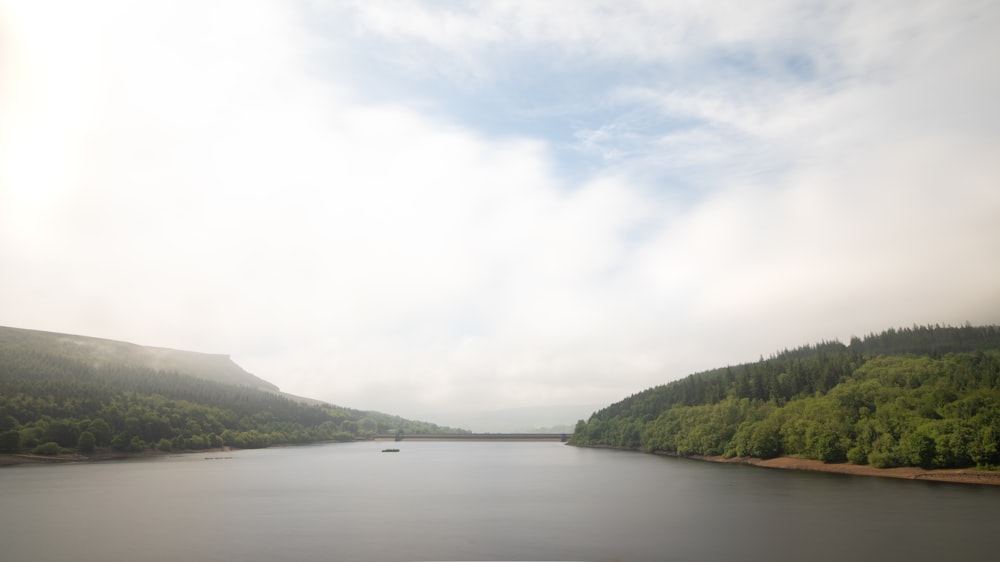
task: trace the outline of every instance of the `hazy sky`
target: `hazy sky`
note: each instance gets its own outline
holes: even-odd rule
[[[920,323],[1000,323],[1000,4],[994,1],[520,2],[266,2],[49,2],[0,0],[0,325],[74,333],[233,356],[237,363],[288,392],[440,423],[458,423],[474,412],[545,405],[602,405],[699,370],[753,360],[783,348]]]

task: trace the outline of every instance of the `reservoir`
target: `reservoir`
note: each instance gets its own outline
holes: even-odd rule
[[[370,442],[189,454],[157,458],[59,465],[9,467],[0,471],[0,556],[6,562],[37,561],[374,561],[439,560],[762,561],[989,560],[996,558],[996,531],[1000,526],[1000,487],[966,485],[774,470],[608,450],[576,448],[553,442]],[[399,453],[381,453],[386,446],[399,447]]]

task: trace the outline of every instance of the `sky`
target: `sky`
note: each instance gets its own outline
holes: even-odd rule
[[[704,370],[755,360],[783,349],[917,324],[1000,324],[1000,15],[1000,4],[989,0],[682,2],[660,1],[295,1],[45,2],[0,0],[0,325],[78,334],[231,356],[240,366],[289,392],[338,404],[483,431],[497,428],[498,413],[559,412],[566,424],[638,391]]]

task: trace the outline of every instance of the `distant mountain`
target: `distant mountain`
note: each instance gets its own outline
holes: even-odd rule
[[[109,452],[139,453],[151,449],[164,451],[202,449],[226,446],[241,448],[335,440],[343,441],[396,432],[408,434],[456,432],[460,430],[376,412],[356,410],[279,392],[276,386],[243,370],[227,356],[142,346],[113,340],[14,328],[0,328],[0,453],[54,454],[79,451],[86,454]]]
[[[6,327],[0,327],[0,348],[18,349],[22,351],[60,355],[68,359],[83,362],[96,369],[112,365],[135,367],[156,371],[177,373],[219,383],[242,386],[275,392],[280,391],[277,386],[245,371],[231,360],[229,356],[138,345],[120,341],[76,335]]]
[[[830,462],[847,462],[878,467],[915,466],[930,468],[994,467],[1000,464],[1000,326],[966,327],[916,326],[853,338],[848,345],[836,341],[784,351],[757,362],[719,368],[639,392],[578,421],[570,444],[614,447],[672,454],[764,458],[794,456]]]

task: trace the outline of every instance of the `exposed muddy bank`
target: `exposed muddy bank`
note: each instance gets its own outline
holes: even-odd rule
[[[652,454],[679,457],[710,462],[736,464],[744,464],[766,468],[790,470],[798,470],[866,476],[935,481],[956,483],[1000,486],[1000,471],[981,470],[972,468],[958,469],[924,469],[917,467],[877,468],[870,466],[845,463],[825,463],[817,460],[788,457],[780,457],[769,459],[696,455],[684,456],[655,450]],[[574,445],[584,447],[614,449],[638,452],[650,452],[640,450],[600,445]]]

